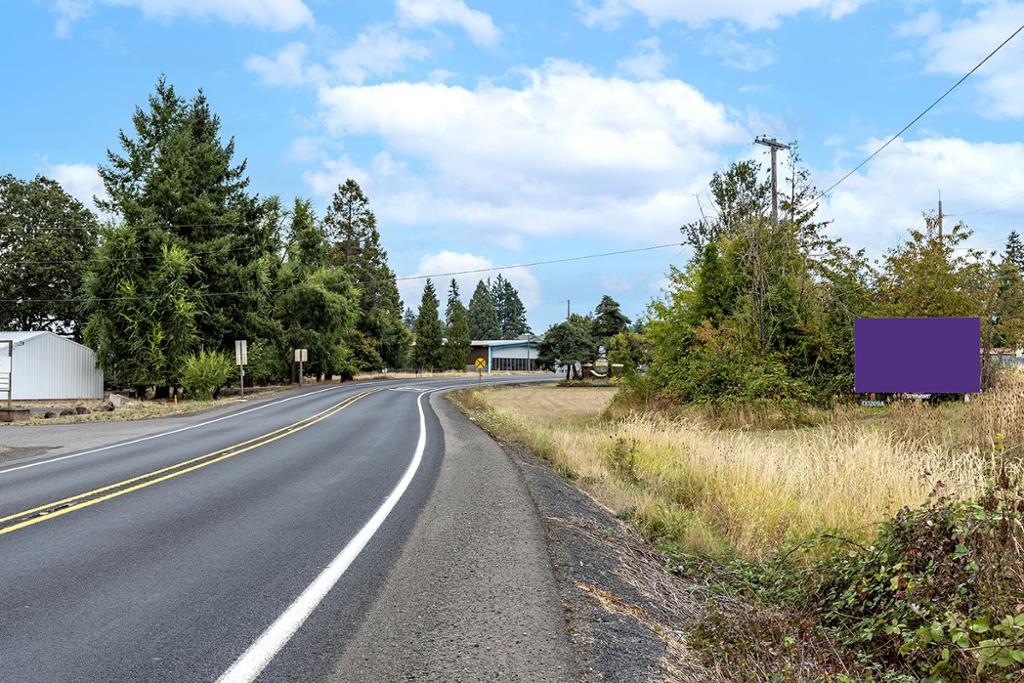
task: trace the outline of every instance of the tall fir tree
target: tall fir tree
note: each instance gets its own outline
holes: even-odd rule
[[[330,265],[343,268],[352,275],[360,292],[360,312],[354,332],[360,339],[355,340],[356,361],[362,369],[375,369],[400,366],[408,348],[409,336],[402,317],[402,305],[394,272],[389,266],[387,254],[381,244],[375,216],[369,206],[369,201],[356,181],[348,178],[335,192],[324,222],[329,242],[328,261]]]
[[[1021,240],[1019,234],[1014,230],[1009,233],[1004,253],[1004,259],[1016,266],[1019,271],[1024,275],[1024,244]]]
[[[485,281],[481,280],[476,287],[468,308],[469,328],[472,339],[476,340],[501,339],[501,329],[497,311],[490,287]]]
[[[439,303],[433,283],[428,278],[424,288],[414,331],[415,339],[412,356],[413,364],[417,369],[430,370],[442,368],[445,364],[443,345],[444,328],[439,316]]]
[[[325,266],[327,262],[327,237],[322,225],[318,220],[314,209],[310,200],[304,200],[297,197],[294,201],[291,217],[288,243],[286,247],[287,262],[294,264],[305,272],[314,271]]]
[[[626,329],[631,321],[621,310],[620,304],[608,295],[604,295],[595,309],[595,314],[592,327],[593,336],[604,343],[610,338]]]
[[[519,296],[518,292],[508,279],[499,274],[492,285],[491,290],[499,323],[500,339],[514,339],[528,332],[529,328],[526,319],[526,310]]]
[[[269,294],[280,245],[275,221],[275,200],[262,200],[248,192],[245,160],[235,164],[235,139],[222,142],[220,121],[201,89],[190,101],[183,98],[161,76],[146,109],[137,106],[132,119],[133,131],[118,133],[121,152],[107,151],[108,163],[98,169],[108,197],[97,204],[133,229],[141,260],[151,267],[158,263],[166,246],[180,247],[198,258],[185,283],[198,295],[201,308],[197,311],[198,343],[210,350],[228,348],[234,339],[262,337],[269,319]]]
[[[446,309],[446,339],[444,349],[447,369],[464,370],[466,366],[471,344],[471,337],[469,329],[468,313],[460,298],[457,280],[451,279]]]

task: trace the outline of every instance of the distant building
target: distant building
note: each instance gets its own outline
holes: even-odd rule
[[[7,340],[14,342],[13,353],[8,366],[7,343],[0,343],[0,373],[11,373],[12,399],[19,400],[60,399],[96,399],[104,397],[104,374],[97,364],[96,355],[94,351],[72,340],[48,331],[30,331],[8,332],[0,331],[0,342]]]
[[[530,371],[538,369],[537,356],[540,338],[533,335],[526,335],[522,338],[510,340],[475,340],[471,342],[470,354],[467,360],[467,369],[474,370],[477,359],[483,359],[486,363],[484,369],[488,371]]]

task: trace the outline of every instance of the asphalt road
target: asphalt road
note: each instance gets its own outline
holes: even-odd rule
[[[461,680],[490,678],[571,679],[570,652],[558,628],[559,605],[540,534],[514,472],[493,463],[480,471],[490,483],[453,476],[458,462],[473,463],[486,444],[446,433],[437,417],[432,391],[457,384],[453,380],[336,386],[269,401],[112,447],[0,466],[0,681],[266,681],[369,680],[382,643],[405,654],[401,676]],[[529,603],[519,619],[490,619],[487,636],[504,645],[500,663],[483,656],[474,666],[473,633],[465,633],[467,653],[455,671],[444,672],[445,651],[411,653],[373,622],[398,622],[417,605],[432,606],[415,612],[424,632],[446,627],[452,653],[464,652],[451,600],[466,601],[465,613],[517,614],[525,594]],[[440,538],[428,535],[437,518],[478,520],[490,514],[506,523],[450,525]],[[489,571],[479,561],[481,553],[494,555],[497,565]],[[470,484],[476,489],[463,503],[452,504]],[[478,589],[496,582],[506,588],[481,595]],[[421,577],[419,585],[400,578],[410,573]]]

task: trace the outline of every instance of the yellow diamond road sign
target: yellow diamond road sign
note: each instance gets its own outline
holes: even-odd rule
[[[484,369],[486,366],[486,360],[482,358],[478,358],[477,360],[476,358],[475,364],[476,368],[480,369]]]

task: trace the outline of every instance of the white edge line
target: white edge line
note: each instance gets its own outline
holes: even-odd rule
[[[465,388],[464,383],[434,388],[420,393],[416,400],[419,416],[419,436],[413,457],[401,479],[373,515],[331,562],[298,597],[217,680],[217,683],[252,683],[293,636],[337,583],[382,525],[411,483],[421,463],[426,443],[426,427],[423,400],[424,396],[456,388]],[[518,381],[494,381],[487,384],[514,384]]]
[[[416,399],[419,416],[419,436],[413,457],[401,479],[373,515],[332,561],[301,594],[218,679],[218,683],[250,683],[256,679],[273,658],[291,638],[330,591],[369,542],[389,515],[412,481],[420,465],[426,444],[426,425],[422,401],[425,391]]]
[[[328,391],[351,387],[352,386],[339,385],[300,394],[250,408],[213,419],[164,432],[157,433],[131,440],[117,443],[43,460],[33,462],[0,470],[1,475],[16,471],[39,466],[135,444],[180,433],[250,413],[297,399],[311,396]]]

